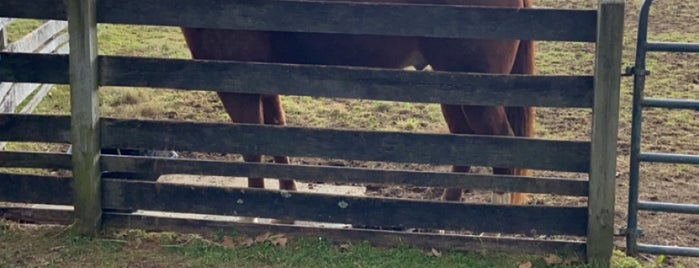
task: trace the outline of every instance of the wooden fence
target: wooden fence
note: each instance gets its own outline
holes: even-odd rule
[[[448,6],[293,1],[109,0],[69,0],[66,8],[61,0],[0,0],[0,16],[63,20],[70,18],[70,55],[1,53],[0,76],[1,81],[72,84],[72,116],[0,115],[0,140],[73,143],[73,155],[26,152],[0,152],[2,166],[33,168],[73,168],[73,178],[11,174],[1,174],[0,199],[10,202],[74,205],[75,211],[5,208],[2,213],[44,222],[72,222],[83,233],[95,233],[101,225],[198,233],[231,229],[239,233],[281,232],[299,236],[318,235],[335,241],[366,240],[378,245],[412,244],[417,246],[463,250],[483,249],[520,252],[573,251],[587,256],[591,262],[608,265],[612,248],[617,128],[623,11],[622,0],[601,0],[597,10],[527,9],[523,10]],[[413,72],[365,68],[194,60],[159,59],[96,55],[96,22],[214,28],[466,38],[504,38],[597,43],[594,76],[499,75],[440,72]],[[437,103],[592,108],[592,141],[561,141],[505,137],[441,134],[426,134],[268,126],[100,118],[97,112],[99,86],[129,86],[208,90]],[[257,189],[240,189],[99,178],[100,170],[307,179],[318,181],[446,187],[588,196],[588,206],[517,206],[339,196]],[[477,165],[526,168],[589,173],[589,181],[562,179],[314,166],[151,158],[99,155],[99,147],[151,148],[165,144],[169,149],[205,152],[267,154],[452,165]],[[168,218],[109,212],[113,209],[126,210],[132,209],[346,223],[355,225],[444,229],[524,234],[587,236],[586,242],[516,238],[482,237],[358,229],[336,229]],[[361,20],[350,14],[362,14]]]
[[[9,18],[0,18],[0,50],[6,52],[43,53],[55,53],[64,54],[68,53],[68,42],[67,23],[63,21],[48,20],[32,31],[15,42],[8,44],[6,37],[6,27],[13,20]],[[0,112],[7,113],[17,112],[20,113],[31,113],[54,85],[50,84],[22,83],[0,83]],[[20,105],[26,101],[25,105]]]

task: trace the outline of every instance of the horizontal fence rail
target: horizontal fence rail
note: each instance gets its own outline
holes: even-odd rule
[[[251,154],[280,155],[337,158],[356,160],[418,163],[452,165],[477,165],[503,167],[519,167],[576,172],[587,172],[589,165],[589,142],[557,141],[510,137],[446,134],[422,134],[414,133],[321,129],[259,125],[127,120],[118,120],[104,119],[102,123],[102,146],[108,148],[126,148],[147,149],[159,146],[172,150]]]
[[[699,165],[699,155],[680,154],[660,153],[656,153],[644,152],[639,154],[638,161],[650,162],[663,163],[686,164],[690,164]]]
[[[70,143],[70,116],[38,115],[4,114],[0,114],[0,129],[4,130],[0,132],[0,140],[4,141],[27,142],[65,143]]]
[[[385,227],[470,230],[484,232],[561,235],[585,235],[587,224],[587,207],[519,206],[464,203],[329,195],[247,188],[230,188],[214,186],[200,186],[134,181],[102,179],[102,206],[107,209],[129,210],[134,209],[216,215],[261,217],[355,224],[365,226],[381,226]],[[0,199],[11,202],[36,203],[58,205],[72,205],[72,178],[10,174],[0,174],[3,184],[0,190]]]
[[[165,149],[205,152],[323,157],[370,161],[402,162],[453,165],[477,165],[503,167],[518,167],[575,172],[586,172],[589,168],[589,142],[547,140],[513,137],[445,134],[426,134],[395,132],[342,130],[221,123],[205,123],[137,120],[103,119],[101,129],[102,148]],[[0,115],[0,127],[8,130],[0,134],[0,140],[15,141],[68,142],[69,132],[69,116]]]
[[[394,246],[398,244],[409,244],[420,248],[465,251],[470,251],[486,249],[496,251],[538,254],[544,254],[553,252],[568,253],[585,257],[585,242],[552,240],[537,240],[524,238],[490,237],[462,235],[448,235],[424,233],[414,233],[380,230],[319,228],[289,225],[257,224],[179,217],[160,217],[148,215],[139,215],[105,212],[103,216],[104,227],[141,229],[148,231],[169,231],[210,235],[220,233],[234,233],[243,235],[254,236],[267,232],[274,233],[281,233],[291,238],[308,237],[321,237],[337,243],[358,242],[369,242],[375,246]],[[34,208],[0,207],[0,216],[6,219],[24,221],[41,224],[71,224],[73,216],[73,211],[66,209],[44,209]]]
[[[100,85],[105,86],[120,86],[212,90],[223,92],[294,95],[367,99],[412,102],[439,103],[461,105],[491,105],[588,108],[592,106],[593,90],[593,76],[536,76],[438,72],[416,72],[370,68],[329,66],[188,60],[104,56],[99,58],[100,66]],[[0,54],[0,81],[67,83],[67,57],[60,55]]]
[[[427,187],[477,189],[508,192],[548,193],[553,194],[576,196],[588,196],[588,190],[587,181],[568,179],[528,177],[521,176],[487,175],[464,173],[421,172],[417,171],[373,169],[364,168],[278,164],[196,160],[171,159],[102,155],[101,160],[102,170],[112,172],[126,172],[146,174],[187,174],[246,177],[281,178],[318,182],[333,183],[356,183],[372,185],[405,185]],[[27,168],[44,168],[69,169],[73,166],[69,154],[55,153],[0,152],[0,167]]]
[[[664,52],[673,52],[694,53],[699,53],[699,43],[691,43],[669,42],[647,42],[646,47],[647,51]]]
[[[58,169],[72,169],[71,154],[57,153],[46,153],[24,152],[4,151],[0,151],[0,167],[21,168],[35,168]]]
[[[497,176],[461,173],[449,173],[370,169],[360,168],[273,164],[193,160],[163,159],[152,159],[137,157],[111,156],[102,156],[103,169],[115,172],[137,172],[163,174],[171,173],[180,174],[200,174],[226,176],[286,178],[301,180],[330,182],[337,183],[350,183],[407,185],[429,187],[439,187],[460,188],[539,193],[550,193],[564,195],[587,196],[587,182],[579,180],[510,176]]]
[[[638,209],[641,210],[661,212],[675,213],[694,214],[699,214],[699,205],[680,203],[655,202],[650,201],[638,201]]]
[[[690,109],[699,110],[699,100],[681,99],[656,98],[655,98],[645,98],[641,101],[641,105],[644,107],[662,108],[671,109]]]
[[[65,30],[67,26],[66,21],[47,21],[16,41],[3,47],[4,29],[5,25],[11,21],[10,19],[0,18],[0,52],[31,53],[54,53],[65,54],[68,50],[68,34]],[[5,113],[19,112],[20,113],[29,113],[35,109],[43,98],[46,96],[53,85],[49,84],[21,83],[12,83],[0,82],[0,112]],[[0,148],[4,148],[4,144],[0,143]]]
[[[446,38],[518,39],[529,40],[572,41],[595,42],[597,10],[529,9],[491,8],[439,5],[370,3],[348,3],[340,2],[240,0],[236,1],[200,0],[99,0],[97,4],[97,18],[99,23],[109,23],[176,26],[199,28],[241,29],[250,30],[358,34],[379,35],[416,36]],[[67,19],[63,0],[5,0],[0,3],[0,16],[7,17],[50,19]]]

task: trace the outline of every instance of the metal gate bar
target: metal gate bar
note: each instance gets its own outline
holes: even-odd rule
[[[650,73],[646,70],[646,55],[648,51],[699,53],[699,43],[653,42],[648,42],[648,16],[653,0],[644,0],[639,17],[638,36],[635,67],[629,69],[629,74],[634,75],[634,85],[632,115],[632,125],[630,161],[630,172],[628,214],[628,221],[626,230],[627,246],[626,251],[628,255],[634,255],[638,253],[644,253],[699,257],[699,248],[692,247],[667,246],[644,244],[639,244],[637,240],[640,233],[638,226],[638,210],[662,212],[692,214],[699,214],[699,205],[643,201],[639,200],[640,162],[652,162],[686,164],[699,164],[699,155],[656,153],[645,153],[641,151],[642,109],[646,107],[673,109],[690,109],[699,110],[699,100],[670,99],[658,98],[644,98],[645,77]]]

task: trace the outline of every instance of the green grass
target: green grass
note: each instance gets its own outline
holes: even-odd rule
[[[373,247],[365,243],[355,244],[332,244],[319,238],[308,238],[297,240],[290,240],[282,246],[276,239],[270,239],[260,242],[245,243],[258,239],[222,234],[206,239],[198,236],[167,233],[149,233],[131,230],[107,230],[101,235],[93,239],[72,235],[61,227],[22,225],[0,222],[0,267],[63,267],[67,266],[96,267],[246,267],[254,268],[265,267],[330,267],[334,268],[347,267],[517,267],[523,263],[530,263],[535,267],[546,267],[547,259],[542,257],[509,255],[494,253],[473,253],[443,252],[419,249],[407,246],[401,246],[389,249]],[[576,259],[547,256],[554,267],[585,267],[578,264],[569,264]],[[639,266],[614,266],[618,267],[641,267]]]
[[[44,23],[40,20],[26,19],[14,19],[6,29],[7,42],[10,43],[14,42],[20,39]]]

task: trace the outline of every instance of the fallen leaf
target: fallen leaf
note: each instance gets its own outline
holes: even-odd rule
[[[563,261],[560,257],[554,254],[549,254],[543,258],[544,262],[549,266],[555,265],[557,264],[561,264]]]
[[[248,247],[252,246],[255,242],[256,241],[251,238],[247,237],[243,237],[238,239],[237,244],[243,246]]]
[[[229,236],[225,236],[224,235],[223,240],[220,244],[222,244],[220,245],[226,248],[233,248],[235,247],[235,243],[231,237]]]
[[[133,249],[139,249],[141,246],[143,241],[138,237],[134,238],[136,239],[131,239],[127,241],[127,247]]]
[[[124,230],[122,230],[114,232],[113,236],[118,239],[124,238],[128,236],[128,232]]]
[[[264,242],[268,240],[272,234],[270,232],[266,232],[264,233],[259,235],[255,238],[255,242],[260,243]]]
[[[277,246],[284,247],[287,245],[288,239],[289,238],[283,237],[279,237],[277,238],[269,240],[271,241],[273,245]]]
[[[442,253],[435,249],[433,247],[430,252],[428,254],[432,256],[439,257],[443,256],[442,255]]]
[[[533,266],[531,262],[530,261],[527,261],[520,263],[518,267],[519,268],[532,268]]]

